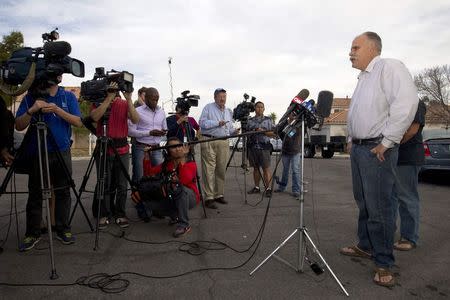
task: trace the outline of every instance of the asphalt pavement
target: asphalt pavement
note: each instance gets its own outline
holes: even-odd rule
[[[122,231],[117,225],[110,225],[106,231],[100,233],[98,251],[93,250],[95,238],[81,210],[77,209],[72,226],[76,239],[76,244],[66,246],[54,240],[55,267],[60,279],[50,280],[50,262],[48,236],[44,234],[42,241],[31,251],[23,253],[17,251],[16,217],[12,214],[10,227],[10,212],[15,210],[12,196],[5,194],[0,197],[0,240],[4,240],[9,227],[9,234],[0,257],[0,282],[23,284],[53,284],[61,286],[36,286],[0,287],[0,298],[5,299],[63,299],[99,299],[113,296],[124,298],[187,299],[343,299],[347,298],[328,270],[318,276],[311,270],[310,263],[323,264],[309,243],[303,272],[297,272],[275,258],[271,258],[250,277],[250,272],[299,226],[299,201],[287,193],[275,193],[270,201],[257,195],[244,196],[245,190],[253,187],[252,173],[245,174],[240,166],[240,153],[236,153],[227,172],[225,197],[229,204],[219,206],[218,210],[207,209],[205,219],[201,205],[190,211],[192,231],[179,239],[172,238],[173,227],[168,225],[168,220],[153,218],[149,224],[139,221],[130,200],[127,205],[127,213],[132,222],[129,228]],[[450,180],[441,176],[430,177],[419,185],[421,204],[420,240],[417,248],[409,252],[395,252],[397,285],[392,288],[378,287],[373,282],[373,263],[368,260],[346,257],[339,254],[339,247],[354,245],[356,237],[357,209],[352,194],[349,160],[347,156],[338,156],[331,159],[305,159],[304,174],[305,178],[304,223],[311,238],[352,299],[446,299],[450,297]],[[115,274],[120,272],[130,272],[119,276],[126,281],[115,281],[105,287],[111,291],[129,283],[125,290],[116,295],[108,294],[96,288],[74,284],[80,277],[100,273]],[[291,238],[277,254],[295,266],[299,265],[298,234]],[[20,238],[24,235],[26,194],[16,194]],[[89,161],[83,159],[73,161],[73,176],[78,190]],[[81,200],[92,222],[91,206],[93,194],[84,192]],[[18,174],[15,179],[17,191],[26,191],[26,177]],[[95,169],[88,180],[87,189],[92,192],[95,182]],[[257,238],[262,225],[264,230],[260,243]],[[3,169],[0,173],[2,181],[7,171]],[[281,175],[281,165],[277,173]]]

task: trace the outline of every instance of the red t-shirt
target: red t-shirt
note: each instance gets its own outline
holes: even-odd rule
[[[196,175],[197,167],[195,162],[191,161],[178,165],[178,177],[181,184],[194,191],[196,198],[196,202],[199,203],[200,201],[200,196],[197,185]],[[143,165],[144,171],[144,176],[151,176],[160,173],[162,170],[162,164],[153,167],[150,160],[144,159]],[[174,168],[173,162],[168,162],[167,167],[166,165],[167,170],[173,170]]]
[[[128,122],[127,124],[128,116],[128,105],[127,101],[120,98],[121,97],[116,97],[114,101],[111,104],[110,116],[109,117],[107,129],[107,137],[114,139],[128,138]],[[97,136],[99,137],[103,135],[103,127],[102,120],[97,121]],[[116,148],[120,155],[128,153],[129,149],[128,143],[124,146]],[[108,149],[108,154],[112,154],[114,152],[110,149]]]

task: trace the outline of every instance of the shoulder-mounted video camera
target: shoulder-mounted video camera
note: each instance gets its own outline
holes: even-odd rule
[[[62,41],[56,41],[59,37],[57,28],[49,33],[44,33],[42,36],[44,43],[42,47],[33,48],[29,47],[25,47],[14,51],[9,59],[2,63],[0,67],[0,90],[7,95],[17,96],[23,93],[29,89],[33,97],[46,97],[46,88],[59,83],[57,77],[64,73],[68,73],[78,77],[84,77],[84,63],[79,60],[70,57],[71,50],[71,46],[68,42]]]
[[[81,83],[81,89],[80,94],[84,99],[89,101],[93,103],[101,103],[106,97],[108,92],[116,92],[120,91],[129,93],[133,92],[133,87],[134,75],[126,71],[122,71],[120,72],[115,70],[107,71],[105,74],[105,69],[102,67],[96,67],[94,76],[92,80],[85,81]],[[117,89],[111,89],[109,85],[113,82],[118,84]]]
[[[244,93],[243,98],[244,96],[244,100],[233,110],[233,118],[234,120],[243,122],[247,121],[250,113],[255,111],[255,105],[256,97],[252,96],[250,101],[247,100],[251,97],[248,94]]]
[[[176,100],[177,104],[177,106],[180,110],[180,114],[184,115],[188,115],[191,107],[193,106],[196,107],[198,106],[198,102],[201,96],[197,95],[189,95],[190,91],[186,90],[181,93],[182,97],[178,97]]]

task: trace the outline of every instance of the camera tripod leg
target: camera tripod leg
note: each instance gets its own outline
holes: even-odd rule
[[[76,202],[72,211],[69,221],[69,225],[71,224],[78,206],[79,204],[82,210],[82,211],[85,216],[92,233],[94,230],[94,228],[88,217],[84,207],[81,202],[81,197],[83,193],[85,190],[86,185],[92,171],[93,166],[95,162],[95,156],[97,152],[95,149],[94,152],[91,157],[86,171],[81,185],[76,196]]]
[[[300,229],[296,228],[283,242],[279,244],[275,250],[260,263],[254,270],[250,272],[250,276],[252,275],[262,266],[273,256],[292,238],[298,231]],[[289,265],[291,266],[290,263]]]
[[[50,174],[48,154],[47,139],[47,129],[46,124],[42,122],[37,122],[37,135],[38,157],[40,173],[41,188],[42,196],[42,200],[45,201],[47,217],[47,222],[50,251],[51,266],[51,270],[50,279],[54,280],[58,278],[56,270],[54,257],[53,236],[51,221],[50,205],[51,191]]]
[[[101,206],[104,200],[105,196],[105,183],[107,171],[107,137],[101,137],[99,143],[100,141],[99,153],[98,157],[99,163],[98,170],[98,176],[96,188],[97,194],[96,192],[97,202],[98,200],[97,207],[97,217],[96,232],[93,251],[94,250],[95,252],[98,248],[99,240],[99,230],[101,210]]]
[[[349,296],[348,292],[346,290],[340,281],[330,267],[310,237],[308,233],[306,228],[305,227],[301,229],[302,235],[304,235],[308,241],[314,249],[314,250],[318,255],[321,260],[327,268],[346,296]],[[303,253],[303,261],[305,255]]]
[[[65,174],[66,178],[70,178],[70,184],[69,184],[76,198],[76,202],[73,210],[71,215],[69,219],[68,225],[70,226],[71,223],[74,216],[75,210],[79,204],[81,208],[87,222],[92,232],[94,229],[83,205],[81,202],[81,194],[76,190],[76,186],[68,167],[65,162],[61,152],[57,151],[56,150],[57,159],[59,164],[62,168]],[[49,139],[55,149],[57,148],[57,144],[53,134],[50,128],[47,128]]]

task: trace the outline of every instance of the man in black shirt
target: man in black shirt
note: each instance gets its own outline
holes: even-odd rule
[[[394,249],[405,251],[415,248],[418,239],[419,217],[420,212],[419,201],[419,196],[417,188],[418,182],[418,174],[422,164],[424,163],[424,154],[422,134],[422,130],[425,124],[426,105],[420,100],[415,117],[413,122],[404,135],[399,148],[398,165],[396,180],[393,194],[393,198],[395,205],[395,215],[397,215],[397,206],[400,217],[400,233],[401,237],[399,241],[394,244]]]

